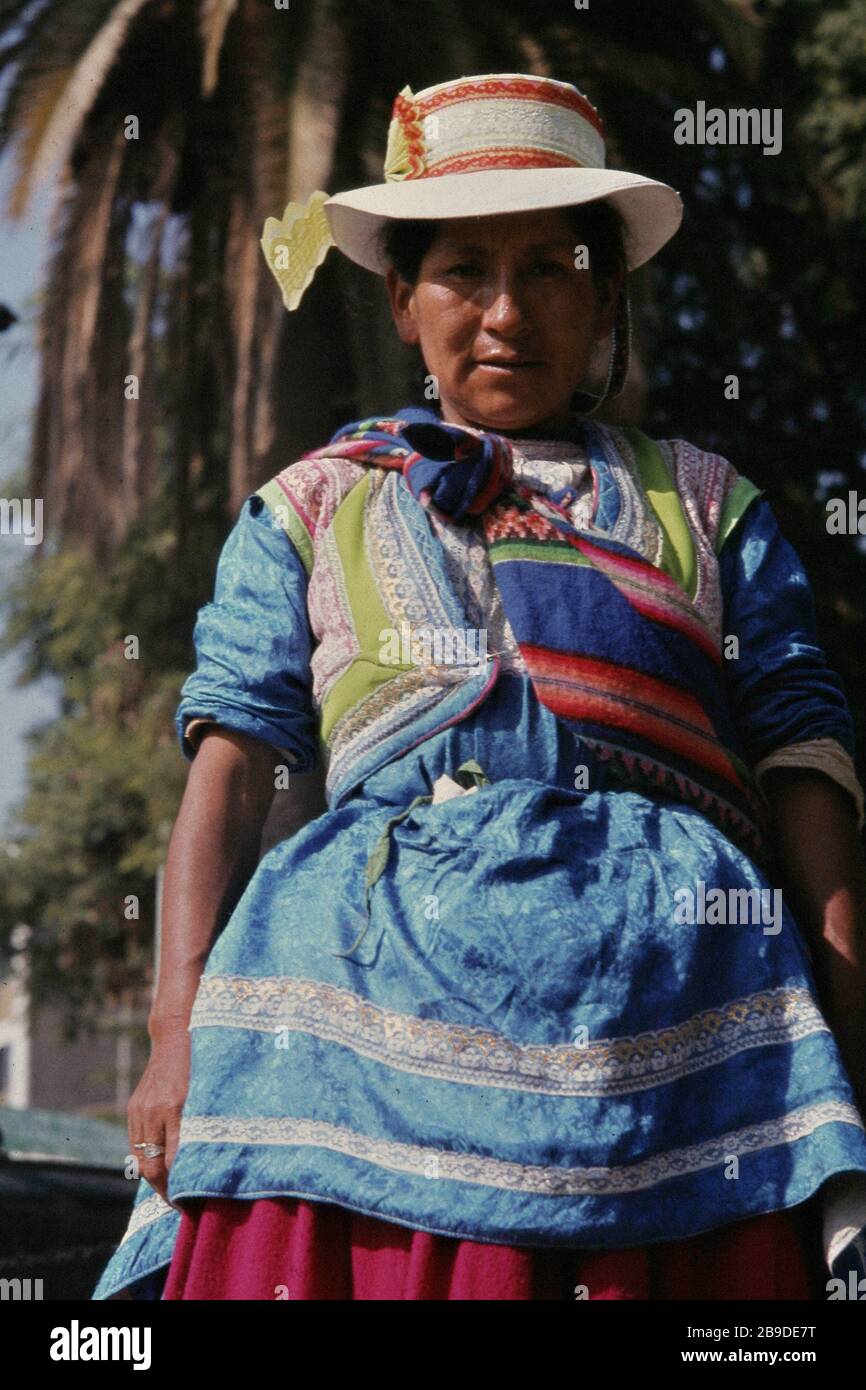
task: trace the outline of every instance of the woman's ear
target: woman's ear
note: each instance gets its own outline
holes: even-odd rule
[[[414,309],[414,286],[402,278],[392,265],[385,273],[385,282],[395,328],[402,342],[409,345],[417,345],[420,341]]]

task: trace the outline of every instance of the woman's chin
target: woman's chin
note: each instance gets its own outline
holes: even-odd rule
[[[544,401],[539,403],[537,392],[511,391],[500,390],[494,393],[487,393],[461,405],[461,413],[468,419],[485,429],[507,431],[525,431],[555,416],[568,414],[568,403],[555,407]]]

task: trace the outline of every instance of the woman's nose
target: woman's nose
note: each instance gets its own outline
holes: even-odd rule
[[[526,325],[526,312],[521,292],[515,277],[503,275],[485,287],[485,302],[483,318],[484,326],[500,332],[514,331]]]

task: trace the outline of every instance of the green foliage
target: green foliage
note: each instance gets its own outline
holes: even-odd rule
[[[795,56],[801,71],[809,74],[813,90],[803,112],[800,129],[817,154],[817,173],[837,193],[840,214],[847,220],[866,218],[866,161],[863,156],[866,133],[866,7],[861,3],[849,3],[840,7],[810,6],[815,20],[810,32],[796,45]]]
[[[670,110],[703,98],[709,107],[782,109],[782,153],[768,158],[755,148],[673,146],[656,138],[654,147],[636,131],[629,167],[649,170],[681,190],[686,208],[684,227],[653,271],[659,315],[650,347],[651,409],[644,426],[659,437],[672,433],[722,453],[765,491],[789,539],[801,555],[815,590],[821,639],[843,679],[859,730],[861,754],[866,743],[866,673],[862,658],[866,637],[866,555],[862,538],[827,537],[825,497],[864,489],[866,422],[866,324],[860,299],[866,271],[866,7],[861,0],[767,0],[722,4],[709,0],[703,8],[707,28],[682,26],[683,60],[694,74],[687,97],[675,87],[661,99]],[[740,400],[726,401],[721,385],[729,372],[739,376]],[[729,42],[732,17],[739,21],[740,42]]]
[[[184,779],[184,762],[177,746],[173,722],[180,686],[191,665],[190,638],[197,599],[179,562],[164,505],[153,508],[131,534],[111,567],[103,567],[83,548],[63,549],[26,566],[8,601],[9,617],[4,646],[21,646],[25,657],[23,680],[51,674],[62,682],[62,715],[33,733],[28,796],[20,811],[18,828],[0,859],[0,949],[7,952],[15,925],[29,925],[30,989],[37,999],[59,994],[72,1014],[122,999],[142,1001],[153,971],[154,875],[163,862]],[[131,896],[138,897],[137,916],[127,910]]]

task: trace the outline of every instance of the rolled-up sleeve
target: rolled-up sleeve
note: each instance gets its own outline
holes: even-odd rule
[[[732,714],[750,762],[760,783],[764,773],[779,765],[820,771],[850,792],[862,827],[864,810],[863,789],[855,770],[856,731],[842,682],[817,640],[814,596],[803,565],[795,549],[782,534],[770,505],[763,497],[752,504],[719,552],[719,571],[723,600],[723,631],[725,639],[736,638],[736,648],[724,663]]]
[[[213,600],[199,610],[193,634],[197,665],[183,685],[175,721],[181,748],[188,761],[194,757],[202,728],[210,723],[261,740],[280,750],[295,771],[307,771],[316,765],[318,741],[310,665],[313,642],[307,611],[307,573],[286,531],[275,526],[260,496],[248,496],[219,556]]]

